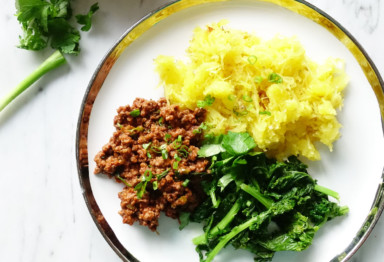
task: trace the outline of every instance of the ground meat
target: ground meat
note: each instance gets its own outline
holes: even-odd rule
[[[123,218],[123,223],[132,224],[137,221],[142,225],[147,226],[154,232],[158,225],[158,219],[162,210],[168,217],[177,218],[182,211],[191,211],[200,203],[202,194],[199,185],[200,174],[206,172],[208,163],[206,159],[198,158],[198,145],[202,135],[202,125],[206,113],[204,109],[198,108],[194,110],[182,109],[176,105],[168,105],[164,98],[156,101],[137,98],[131,106],[124,106],[117,109],[118,114],[114,120],[116,130],[110,140],[95,157],[96,166],[95,173],[103,173],[114,178],[119,182],[123,182],[127,185],[119,195],[121,202],[121,209],[120,214]]]

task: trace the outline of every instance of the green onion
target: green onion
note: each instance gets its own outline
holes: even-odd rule
[[[182,186],[187,187],[190,181],[191,180],[187,179],[182,183]]]
[[[247,102],[253,102],[253,99],[247,95],[243,95],[242,99]]]
[[[178,164],[181,160],[181,159],[177,154],[177,152],[174,156],[175,161],[173,163],[173,169],[178,169]]]
[[[163,159],[168,159],[168,152],[166,148],[166,144],[164,144],[160,146],[161,154]]]
[[[254,79],[254,82],[259,83],[261,83],[263,80],[264,79],[260,76],[256,76]]]
[[[162,126],[164,121],[163,117],[160,117],[158,121],[159,125]]]
[[[271,116],[271,112],[269,111],[260,111],[259,114],[262,115],[267,115]]]
[[[116,126],[120,129],[123,127],[120,123],[117,123]]]
[[[257,59],[257,57],[253,55],[252,55],[248,57],[248,62],[252,65],[254,65],[256,63]]]
[[[130,114],[132,117],[136,117],[140,116],[141,113],[139,109],[134,109],[134,110],[130,112]]]
[[[146,188],[147,184],[152,178],[153,175],[151,171],[150,170],[146,170],[141,178],[141,182],[139,183],[135,186],[135,190],[137,191],[137,198],[141,199],[145,193]]]
[[[164,137],[164,141],[168,143],[169,143],[169,140],[173,137],[168,133],[166,133]]]
[[[131,185],[124,179],[119,175],[115,176],[121,181],[128,187],[131,187]]]
[[[158,176],[157,174],[157,179],[158,181],[165,177],[169,172],[171,170],[168,169],[164,171],[160,174]]]
[[[209,106],[213,104],[215,100],[215,98],[210,95],[207,96],[203,99],[205,100],[201,100],[197,101],[197,107],[202,108],[207,107],[205,106]]]
[[[152,184],[153,186],[153,190],[157,190],[158,188],[158,181],[154,181]]]
[[[232,94],[231,94],[229,95],[228,96],[228,100],[233,101],[236,99],[236,96]]]
[[[283,81],[282,77],[279,74],[275,73],[271,73],[268,77],[268,81],[274,83],[282,83]]]
[[[146,149],[146,151],[151,144],[151,141],[150,143],[144,144],[142,144],[143,149]]]

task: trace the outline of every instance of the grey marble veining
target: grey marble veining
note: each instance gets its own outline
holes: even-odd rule
[[[69,63],[40,81],[32,89],[27,91],[10,109],[0,114],[0,162],[1,166],[0,179],[0,225],[0,261],[40,262],[51,261],[78,261],[85,262],[120,261],[101,235],[94,224],[84,202],[77,177],[75,158],[75,136],[78,113],[85,88],[97,65],[107,51],[127,28],[151,10],[170,1],[168,0],[99,0],[101,8],[94,20],[94,30],[82,36],[83,51],[79,56],[68,58]],[[311,0],[310,2],[326,12],[338,21],[357,38],[377,65],[382,75],[384,75],[384,5],[381,0]],[[0,43],[0,77],[3,81],[0,87],[0,97],[14,86],[46,57],[50,52],[34,53],[16,49],[20,28],[14,16],[14,1],[4,1],[0,10],[0,26],[3,37]],[[382,262],[384,255],[384,219],[381,219],[364,246],[357,253],[351,261],[356,262]],[[93,0],[74,1],[74,9],[85,12]]]

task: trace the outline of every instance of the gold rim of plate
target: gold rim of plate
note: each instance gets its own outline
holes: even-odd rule
[[[110,50],[101,62],[95,72],[88,86],[81,106],[77,129],[76,146],[76,156],[79,179],[82,188],[85,201],[95,223],[105,239],[123,261],[134,262],[139,262],[119,241],[100,210],[93,195],[89,178],[87,137],[88,139],[88,128],[90,116],[94,102],[105,80],[114,64],[127,47],[144,33],[151,28],[157,23],[175,13],[188,8],[209,3],[235,1],[237,0],[177,0],[165,5],[154,11],[148,14],[126,31],[123,35]],[[337,22],[327,14],[311,4],[301,0],[250,0],[256,2],[268,2],[285,8],[300,15],[304,16],[325,28],[337,38],[353,55],[363,71],[375,94],[379,105],[382,123],[384,126],[384,83],[376,67],[363,48],[351,34]],[[384,185],[383,181],[384,169],[381,175],[382,179],[378,187],[371,209],[362,225],[349,245],[332,259],[331,262],[335,262],[339,261],[344,262],[349,260],[363,244],[375,226],[384,208]]]

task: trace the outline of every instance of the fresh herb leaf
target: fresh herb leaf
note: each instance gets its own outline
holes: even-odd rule
[[[96,3],[91,6],[89,11],[87,14],[83,15],[80,14],[75,16],[78,24],[85,25],[81,27],[82,32],[83,31],[89,31],[91,28],[92,22],[92,18],[94,14],[99,8],[98,3]]]
[[[190,213],[185,212],[181,212],[180,216],[179,217],[180,224],[179,229],[180,230],[181,230],[186,227],[189,223],[190,219]]]
[[[253,138],[247,133],[237,133],[229,131],[223,138],[222,145],[222,146],[229,154],[234,155],[242,155],[247,153],[251,150],[256,147],[256,144]]]
[[[136,117],[140,116],[141,112],[140,109],[135,109],[131,111],[130,114],[132,117]]]
[[[220,145],[222,144],[207,144],[205,145],[204,145],[199,149],[198,154],[199,157],[210,157],[218,154],[225,151],[225,149]]]

